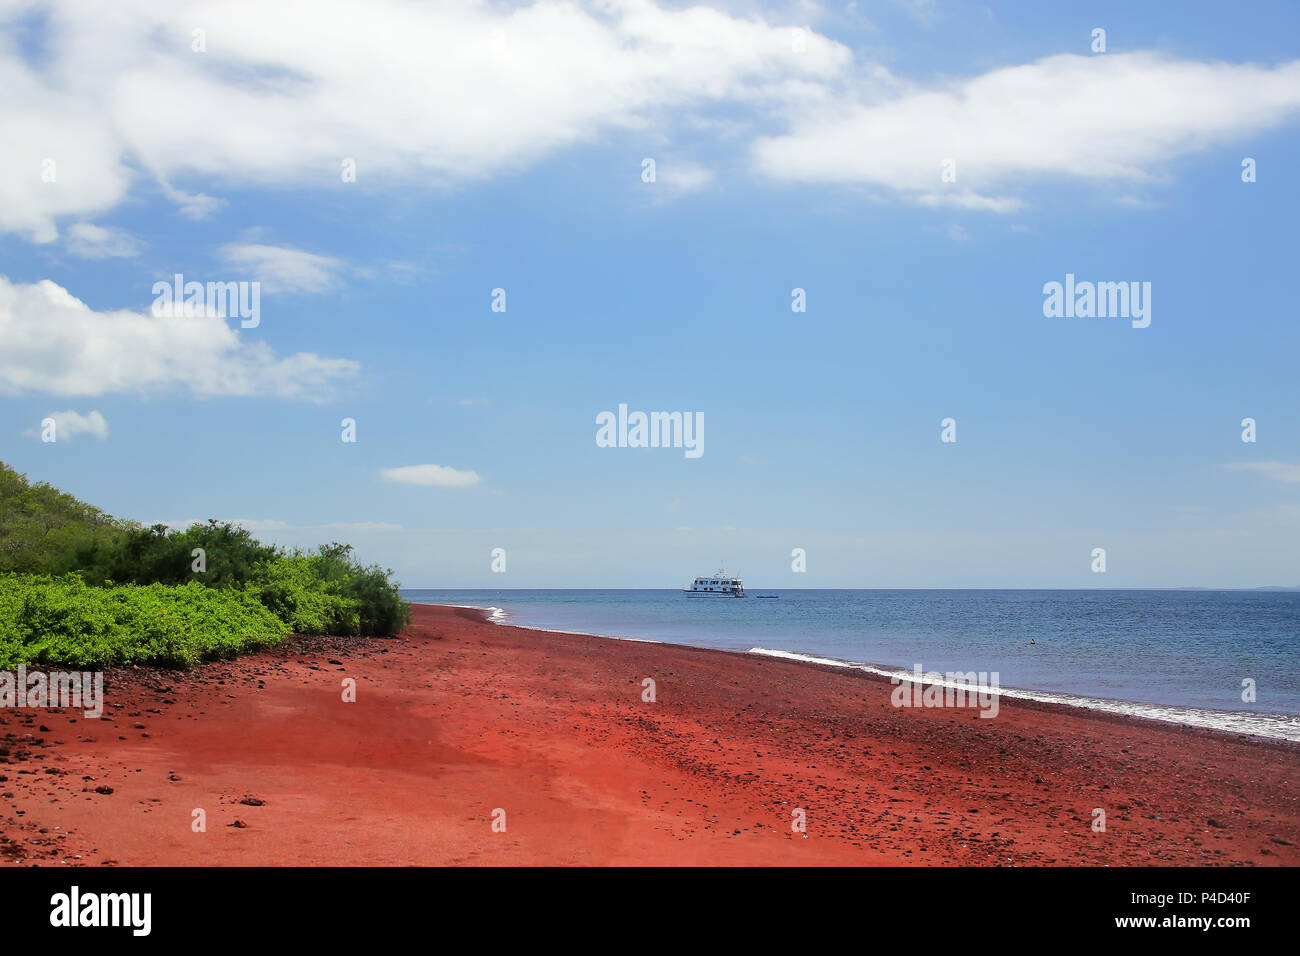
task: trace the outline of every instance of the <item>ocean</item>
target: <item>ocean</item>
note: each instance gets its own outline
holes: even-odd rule
[[[417,603],[461,605],[492,609],[496,621],[527,627],[779,655],[859,667],[883,674],[909,674],[918,663],[926,672],[996,672],[1004,694],[1291,740],[1300,740],[1300,591],[1100,590],[749,590],[749,598],[687,596],[677,590],[455,590],[403,589],[405,599]],[[1255,701],[1242,700],[1246,679],[1254,681]]]

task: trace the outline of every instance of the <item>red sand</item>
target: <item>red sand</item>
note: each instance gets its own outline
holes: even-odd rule
[[[887,681],[857,672],[742,654],[524,630],[485,623],[474,611],[417,606],[414,627],[402,639],[311,639],[184,674],[153,670],[112,671],[107,681],[105,717],[97,721],[63,711],[0,710],[0,862],[27,864],[216,865],[255,864],[1300,864],[1300,747],[1006,699],[995,720],[961,709],[894,709]],[[807,811],[807,836],[790,830],[793,808]],[[341,681],[356,678],[357,702],[341,702]],[[641,702],[644,677],[657,682],[657,702]],[[1091,831],[1095,807],[1106,809],[1106,833]],[[195,807],[206,811],[206,833],[190,829]],[[495,808],[506,810],[506,832],[492,832]]]

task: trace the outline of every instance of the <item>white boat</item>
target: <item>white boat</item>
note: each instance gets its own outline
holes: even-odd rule
[[[740,578],[729,576],[725,570],[720,570],[713,575],[696,577],[689,588],[682,589],[684,594],[691,595],[745,597],[743,583]]]

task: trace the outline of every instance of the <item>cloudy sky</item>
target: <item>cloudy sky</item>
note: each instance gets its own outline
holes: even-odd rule
[[[674,587],[723,563],[758,587],[1109,587],[1300,585],[1300,415],[1294,285],[1300,137],[1300,14],[1291,2],[1143,4],[860,0],[852,3],[500,2],[43,2],[0,0],[0,459],[119,515],[146,522],[236,518],[284,545],[348,539],[411,586]],[[702,414],[705,451],[598,447],[596,416],[619,407]],[[1150,323],[1044,315],[1045,283],[1150,282]],[[259,282],[256,321],[214,310],[158,312],[154,284]],[[806,549],[807,573],[791,571],[791,549]],[[508,552],[506,574],[489,570],[496,547]],[[1096,547],[1106,548],[1106,574],[1091,571]]]

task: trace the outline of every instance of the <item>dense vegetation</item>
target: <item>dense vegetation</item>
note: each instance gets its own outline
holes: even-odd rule
[[[130,525],[116,521],[93,507],[44,483],[29,483],[27,478],[0,461],[0,572],[14,571],[29,572],[66,569],[57,566],[77,548],[90,546],[96,541],[108,541]]]
[[[159,584],[91,588],[73,573],[62,577],[11,574],[0,577],[0,667],[11,669],[19,664],[61,664],[80,669],[96,669],[112,664],[149,663],[180,667],[278,642],[290,632],[290,628],[251,594],[238,589],[217,590],[194,582],[171,587]]]
[[[0,668],[10,669],[20,663],[98,667],[114,663],[147,663],[182,666],[276,643],[289,634],[379,635],[397,633],[409,620],[409,607],[400,598],[387,570],[357,563],[349,545],[334,543],[309,551],[289,551],[257,542],[245,528],[213,521],[181,530],[119,521],[45,484],[35,484],[0,462]]]

